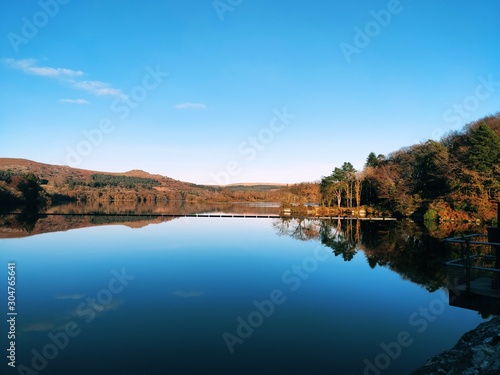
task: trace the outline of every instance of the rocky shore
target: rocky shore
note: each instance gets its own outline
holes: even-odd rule
[[[490,320],[481,324],[476,328],[463,335],[455,346],[451,349],[433,357],[423,366],[412,373],[411,375],[496,375],[500,374],[500,317],[495,317]]]

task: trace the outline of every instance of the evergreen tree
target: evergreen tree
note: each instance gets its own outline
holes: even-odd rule
[[[482,122],[477,128],[471,131],[468,141],[470,148],[468,159],[469,167],[483,175],[491,173],[494,168],[494,166],[500,164],[500,136],[495,133],[492,129]]]
[[[377,167],[379,163],[379,159],[377,157],[374,152],[370,152],[370,153],[367,158],[365,165],[365,167]]]

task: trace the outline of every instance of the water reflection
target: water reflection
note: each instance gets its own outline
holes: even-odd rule
[[[335,255],[347,262],[351,261],[359,251],[363,253],[370,268],[386,267],[397,273],[404,279],[424,287],[430,292],[446,287],[448,283],[444,262],[454,259],[459,259],[461,255],[458,248],[442,242],[442,238],[459,234],[485,231],[485,228],[465,224],[455,225],[446,225],[429,228],[408,220],[402,221],[325,220],[301,218],[281,218],[271,221],[275,232],[279,236],[287,236],[299,241],[319,241]],[[274,205],[228,204],[212,205],[177,201],[161,206],[143,204],[139,203],[133,207],[125,204],[111,205],[103,207],[73,204],[53,208],[53,212],[82,213],[100,209],[107,212],[124,213],[124,216],[87,215],[83,216],[41,215],[25,212],[20,214],[0,216],[0,238],[13,238],[74,229],[106,225],[124,225],[131,228],[140,228],[150,225],[180,219],[175,217],[145,216],[125,216],[126,211],[137,209],[137,205],[141,205],[141,214],[164,212],[179,214],[220,213],[245,213],[264,214],[275,213],[279,209]],[[177,296],[192,297],[197,296],[198,291],[177,291]],[[465,306],[471,306],[467,299]]]
[[[449,225],[441,229],[435,228],[429,231],[426,227],[409,220],[395,221],[331,220],[315,220],[299,218],[274,219],[273,226],[277,234],[281,236],[286,235],[301,241],[318,240],[325,246],[331,249],[333,254],[347,262],[352,260],[358,251],[363,252],[369,265],[372,269],[377,266],[386,267],[398,273],[404,279],[425,287],[430,293],[447,286],[447,277],[444,263],[451,259],[457,259],[460,255],[457,250],[448,244],[442,242],[444,236],[456,235],[457,233],[485,231],[485,228],[462,224],[454,227]]]
[[[445,266],[445,262],[455,259],[461,259],[464,255],[461,248],[442,242],[442,238],[471,233],[485,233],[485,228],[463,223],[457,224],[445,223],[444,225],[427,227],[411,221],[385,222],[376,221],[372,222],[357,220],[325,220],[291,219],[274,220],[273,226],[279,236],[286,235],[298,240],[319,240],[325,246],[331,249],[333,254],[347,262],[351,261],[359,250],[363,252],[369,265],[373,270],[376,266],[387,267],[397,273],[404,279],[425,287],[430,293],[442,288],[450,288],[449,305],[479,312],[484,317],[500,314],[500,294],[490,291],[486,294],[460,290],[455,284],[457,280],[454,273],[450,278],[450,271]],[[484,247],[480,253],[486,255],[491,251]]]
[[[372,269],[378,266],[388,268],[400,274],[402,278],[422,286],[431,292],[446,286],[447,280],[444,264],[448,260],[461,258],[458,249],[441,241],[446,236],[455,236],[459,234],[485,231],[485,229],[463,225],[442,227],[429,229],[412,221],[393,221],[327,220],[300,218],[281,218],[271,221],[275,232],[279,236],[287,236],[300,241],[318,241],[331,250],[333,254],[347,262],[351,261],[358,251],[362,251],[368,264]],[[221,213],[241,213],[268,214],[280,209],[275,206],[240,204],[205,205],[182,202],[169,202],[169,206],[144,206],[141,212],[146,215],[146,207],[155,212],[150,212],[152,216],[121,216],[87,215],[81,216],[21,214],[0,216],[0,238],[13,238],[60,231],[106,225],[124,225],[131,228],[141,228],[148,225],[177,220],[187,220],[183,218],[154,216],[160,211],[178,214]],[[65,206],[65,212],[75,213],[88,212],[95,208],[86,205],[80,206],[76,204]],[[112,209],[116,212],[126,212],[130,207],[118,205],[106,207],[106,211]]]
[[[125,201],[117,201],[115,202],[75,202],[51,207],[46,211],[47,213],[98,214],[168,214],[181,215],[192,214],[215,213],[224,213],[243,214],[247,213],[268,215],[273,214],[279,214],[279,203],[270,202],[218,203],[204,203],[180,201],[169,201],[161,204],[157,204],[149,202]]]
[[[276,234],[280,236],[289,236],[295,239],[303,241],[317,239],[320,232],[320,225],[321,221],[317,220],[308,220],[301,218],[293,219],[295,218],[281,218],[273,221],[273,226],[276,230]]]
[[[196,203],[181,201],[170,201],[163,204],[153,204],[145,202],[125,201],[103,203],[98,202],[88,203],[74,202],[49,208],[45,213],[40,213],[29,211],[14,214],[0,215],[0,238],[16,238],[45,233],[63,231],[93,226],[122,224],[132,228],[139,228],[149,225],[174,220],[176,217],[160,217],[156,215],[183,215],[206,214],[227,214],[278,215],[280,210],[278,203],[258,202],[234,203]]]
[[[363,374],[365,358],[374,358],[380,350],[380,342],[390,342],[401,330],[410,331],[415,342],[384,374],[402,374],[454,343],[462,333],[476,325],[480,319],[476,314],[460,309],[450,309],[442,312],[424,337],[408,321],[408,317],[422,306],[427,306],[438,297],[403,279],[413,281],[429,290],[435,290],[446,283],[442,275],[443,263],[454,250],[434,247],[442,244],[428,229],[409,222],[381,222],[288,218],[272,219],[187,218],[124,216],[76,216],[47,215],[39,217],[29,234],[60,232],[16,241],[3,241],[3,255],[14,256],[19,266],[19,301],[23,303],[23,321],[19,325],[20,363],[28,364],[32,361],[31,347],[41,352],[50,341],[49,334],[55,335],[65,331],[68,322],[75,322],[81,332],[58,357],[50,361],[45,374],[124,373],[161,373],[166,371],[177,374],[210,373],[263,373],[264,368],[275,374],[293,373],[299,368],[308,374],[336,373]],[[222,338],[224,332],[238,333],[239,316],[246,320],[256,308],[254,301],[263,302],[277,288],[286,295],[286,303],[274,306],[274,312],[231,356]],[[135,278],[128,288],[111,297],[110,270],[123,268]],[[301,278],[293,272],[283,279],[284,272],[294,271],[314,254],[316,248],[331,255]],[[96,370],[91,363],[81,363],[82,352],[88,358],[100,358],[105,352],[109,368]],[[7,221],[27,235],[14,216],[3,218],[2,233],[16,233]],[[135,363],[137,343],[141,343],[141,353],[146,359]],[[64,232],[72,228],[97,227],[92,229]],[[272,362],[276,368],[265,367]]]
[[[357,249],[361,244],[361,222],[357,219],[354,226],[352,220],[348,220],[342,225],[342,220],[338,220],[335,222],[323,222],[321,227],[320,236],[321,243],[325,246],[331,248],[335,256],[341,256],[346,261],[351,261],[356,253]]]
[[[34,212],[30,210],[25,210],[15,217],[16,221],[19,227],[23,229],[24,231],[29,232],[33,231],[34,228],[40,216],[37,212]]]
[[[175,219],[170,217],[156,217],[152,218],[137,216],[97,216],[89,215],[83,216],[61,215],[55,215],[35,214],[26,216],[22,214],[10,214],[8,215],[0,215],[0,238],[18,238],[47,233],[65,231],[103,225],[125,225],[132,228],[140,228],[151,224],[169,221]]]

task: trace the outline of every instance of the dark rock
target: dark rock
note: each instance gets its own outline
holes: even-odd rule
[[[412,373],[412,375],[500,375],[500,345],[496,345],[500,342],[500,317],[495,317],[490,320],[481,324],[476,328],[464,334],[458,342],[452,349],[442,353],[432,358],[424,365]]]
[[[493,337],[491,341],[491,345],[497,345],[500,341],[500,334],[497,334],[497,335]]]

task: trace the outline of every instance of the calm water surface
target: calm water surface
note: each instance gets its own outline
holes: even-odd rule
[[[429,357],[453,346],[461,335],[484,321],[477,312],[449,306],[440,266],[430,265],[422,254],[398,244],[383,248],[390,238],[401,236],[403,244],[409,237],[396,228],[367,223],[350,229],[337,223],[268,219],[206,218],[182,218],[161,222],[96,225],[90,226],[78,222],[81,218],[60,218],[59,231],[18,238],[0,238],[0,281],[2,293],[2,352],[7,344],[6,301],[7,262],[15,261],[17,274],[16,370],[7,366],[8,360],[2,355],[2,373],[17,374],[20,369],[32,369],[41,374],[300,374],[406,374],[425,362]],[[30,229],[34,232],[52,217],[40,218]],[[67,230],[70,220],[76,220],[78,229]]]

